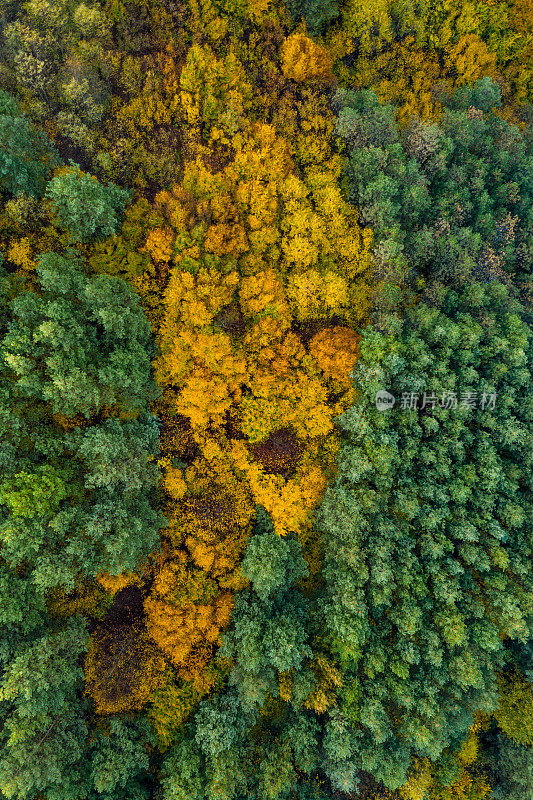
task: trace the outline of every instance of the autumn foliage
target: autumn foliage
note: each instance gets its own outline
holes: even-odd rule
[[[505,424],[496,411],[478,436],[461,416],[440,441],[436,422],[424,414],[401,419],[376,411],[371,391],[383,389],[383,359],[399,385],[395,405],[433,370],[449,377],[434,353],[458,353],[465,387],[475,384],[474,353],[495,367],[488,377],[511,387],[504,403],[529,409],[531,270],[531,122],[533,118],[533,13],[527,0],[123,0],[6,2],[0,3],[0,469],[0,662],[0,796],[13,800],[327,800],[522,800],[530,790],[533,698],[528,646],[526,547],[511,544],[530,519],[516,443],[530,450],[527,428]],[[444,296],[452,307],[463,288],[461,269],[507,309],[499,318],[488,303],[474,323],[437,321]],[[474,478],[463,440],[470,435],[489,456]],[[399,339],[404,318],[421,313],[410,340]],[[452,461],[461,475],[438,482],[432,477]],[[473,528],[475,513],[486,523],[481,539]],[[446,520],[433,507],[449,501]],[[412,474],[416,453],[424,466]]]

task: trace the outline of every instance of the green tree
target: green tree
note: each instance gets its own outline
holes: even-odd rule
[[[308,30],[313,37],[326,30],[324,29],[340,16],[339,3],[334,0],[287,0],[287,6],[292,16],[293,24],[297,24],[303,17]]]
[[[78,617],[69,619],[65,627],[58,632],[48,631],[20,648],[20,652],[9,664],[0,683],[0,701],[4,719],[0,735],[2,742],[2,754],[0,758],[0,790],[5,797],[20,800],[34,797],[37,792],[45,791],[51,800],[83,797],[83,768],[82,761],[87,733],[84,712],[86,704],[80,693],[83,674],[76,662],[85,649],[86,629],[84,620]]]
[[[96,177],[82,172],[79,166],[71,162],[72,166],[52,179],[47,185],[45,195],[51,202],[61,224],[69,233],[73,242],[85,241],[94,236],[101,238],[116,233],[119,223],[119,218],[128,202],[132,200],[132,193],[128,190],[122,189],[112,183],[106,186],[100,184]]]
[[[0,355],[11,370],[17,394],[38,401],[50,402],[53,412],[71,416],[80,413],[88,419],[108,405],[129,413],[143,409],[155,396],[155,388],[150,375],[150,360],[152,352],[149,324],[138,304],[137,297],[125,282],[108,276],[88,277],[73,256],[48,253],[41,257],[36,269],[41,291],[21,293],[13,300],[13,317],[7,333],[0,344]]]
[[[156,391],[150,375],[149,326],[131,290],[120,279],[104,277],[88,278],[74,261],[47,253],[39,263],[40,293],[16,291],[9,299],[9,281],[2,283],[5,304],[11,299],[13,320],[5,319],[0,353],[3,367],[0,377],[0,468],[0,537],[3,557],[13,569],[24,570],[26,579],[41,592],[58,585],[72,591],[79,580],[105,570],[115,574],[134,569],[159,543],[159,530],[166,522],[155,509],[157,479],[158,425],[154,416],[144,411]],[[101,418],[113,403],[126,419]],[[57,413],[66,416],[66,430],[55,422]]]
[[[515,742],[500,732],[494,731],[491,737],[490,750],[486,749],[484,756],[492,769],[492,776],[493,796],[494,800],[523,800],[533,795],[533,746],[522,745]]]
[[[158,453],[159,428],[156,416],[144,413],[135,420],[106,419],[101,425],[77,430],[66,436],[66,440],[84,464],[84,486],[90,489],[101,487],[111,491],[116,488],[122,488],[129,491],[137,491],[155,486],[159,472],[153,456]]]
[[[11,195],[25,194],[31,196],[39,197],[43,195],[53,169],[61,163],[55,147],[46,135],[41,131],[20,111],[18,101],[6,92],[0,90],[0,189]]]
[[[21,470],[14,466],[12,475],[0,483],[0,502],[5,508],[0,531],[3,556],[12,567],[25,567],[28,577],[41,591],[57,585],[73,590],[78,580],[105,570],[115,574],[132,569],[158,545],[160,529],[166,522],[153,506],[153,492],[158,479],[158,470],[153,460],[157,454],[157,426],[153,417],[145,416],[133,421],[108,420],[101,426],[95,425],[75,433],[61,435],[52,428],[47,435],[41,431],[42,440],[25,456],[20,453],[20,463],[28,465],[39,456],[51,460],[43,464]]]
[[[411,753],[435,759],[461,741],[477,710],[492,711],[498,702],[495,672],[506,661],[501,638],[528,639],[527,617],[531,612],[531,490],[532,428],[531,333],[504,285],[475,283],[458,293],[449,289],[440,300],[441,309],[421,303],[387,336],[367,328],[361,342],[361,360],[354,376],[359,396],[357,404],[337,419],[343,439],[335,482],[328,488],[316,518],[326,547],[324,624],[329,632],[331,647],[345,667],[339,714],[343,726],[356,731],[328,747],[335,772],[354,763],[394,789],[402,784]],[[379,411],[375,404],[376,393],[385,388],[397,398],[393,410]]]
[[[243,575],[251,580],[253,590],[240,592],[236,598],[230,627],[222,638],[221,654],[234,661],[229,680],[236,685],[243,708],[250,711],[261,706],[269,694],[274,696],[278,695],[277,672],[300,672],[306,658],[313,656],[309,642],[309,602],[297,588],[293,588],[296,581],[307,574],[307,568],[301,554],[301,547],[296,540],[278,537],[266,512],[260,505],[256,517],[255,534],[249,542],[242,564]],[[307,676],[307,692],[311,689]]]
[[[522,284],[530,281],[533,246],[533,157],[530,137],[492,112],[501,101],[500,87],[486,77],[443,98],[445,111],[440,124],[422,123],[416,118],[401,132],[394,123],[394,106],[381,106],[374,92],[339,89],[332,98],[333,108],[338,112],[337,133],[344,145],[347,158],[344,186],[349,198],[359,206],[362,222],[373,227],[375,240],[374,255],[377,276],[391,287],[418,276],[459,286],[468,280],[506,280],[509,274]],[[398,291],[392,291],[393,305],[398,301]],[[384,291],[381,301],[388,300]]]
[[[3,797],[23,800],[43,791],[50,800],[148,800],[151,787],[149,754],[155,742],[150,725],[146,719],[125,715],[98,722],[95,727],[89,727],[89,701],[83,696],[83,673],[79,665],[80,658],[86,649],[86,622],[80,615],[70,618],[60,627],[51,627],[48,619],[32,631],[29,637],[20,641],[6,661],[4,674],[0,681],[0,740],[3,746],[0,761],[0,791]]]
[[[149,750],[155,745],[155,738],[148,721],[140,717],[125,715],[121,717],[111,717],[107,723],[92,732],[91,743],[86,755],[91,790],[87,797],[91,800],[146,800],[150,795],[150,782],[149,775],[150,767]]]

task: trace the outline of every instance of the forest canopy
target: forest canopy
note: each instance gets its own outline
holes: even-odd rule
[[[526,0],[413,1],[229,0],[0,0],[0,800],[528,800],[533,794],[532,503],[533,15]]]

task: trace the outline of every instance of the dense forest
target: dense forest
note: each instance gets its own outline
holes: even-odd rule
[[[533,5],[527,0],[0,0],[0,800],[533,800]]]

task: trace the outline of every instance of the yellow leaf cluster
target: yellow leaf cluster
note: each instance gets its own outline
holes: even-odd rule
[[[229,52],[223,59],[217,60],[210,47],[193,44],[187,55],[187,60],[182,70],[180,81],[182,106],[189,124],[205,123],[218,125],[225,131],[232,134],[240,127],[239,121],[245,111],[252,92],[252,87],[246,80],[246,74],[241,64],[233,52]]]
[[[415,113],[423,120],[437,119],[442,111],[440,104],[436,102],[431,89],[437,81],[446,77],[440,65],[437,54],[430,49],[417,46],[414,36],[407,36],[402,41],[393,43],[391,47],[378,54],[358,59],[357,69],[361,76],[361,83],[374,89],[382,102],[391,102],[397,106],[397,117],[400,123],[407,124],[411,115]]]
[[[333,328],[325,328],[313,337],[309,344],[309,352],[316,361],[326,379],[331,379],[343,386],[347,387],[351,385],[350,373],[357,361],[359,350],[358,346],[360,338],[352,328],[337,326]]]
[[[278,341],[279,337],[284,334],[290,325],[290,317],[286,312],[283,316],[279,315],[269,315],[261,316],[248,330],[243,339],[243,344],[245,351],[248,355],[249,359],[264,364],[268,364],[272,349]]]
[[[139,576],[131,571],[127,571],[118,575],[111,575],[106,572],[101,573],[96,576],[96,579],[101,586],[108,592],[113,595],[125,588],[129,586],[141,586],[142,582]]]
[[[178,501],[187,493],[187,485],[183,477],[181,470],[168,465],[164,470],[163,485],[164,489],[173,500]]]
[[[254,179],[277,183],[285,179],[294,168],[294,163],[291,153],[291,146],[284,138],[278,135],[274,126],[259,122],[250,124],[243,132],[242,137],[234,142],[236,151],[232,162],[225,168],[224,173],[234,187],[238,187],[241,181],[249,181]]]
[[[247,487],[233,478],[233,486],[226,485],[222,487],[212,486],[199,496],[188,496],[176,508],[172,518],[173,528],[179,532],[179,540],[175,540],[175,544],[185,544],[193,562],[219,581],[225,578],[225,586],[238,564],[248,537],[247,526],[254,512],[254,505]]]
[[[163,299],[166,314],[161,329],[162,339],[173,340],[176,336],[182,325],[203,327],[209,324],[213,318],[223,307],[231,302],[236,287],[239,281],[238,273],[233,271],[223,276],[214,269],[208,269],[202,266],[195,275],[175,268],[171,271],[169,281]]]
[[[390,12],[390,0],[366,0],[362,3],[357,0],[349,0],[343,11],[343,18],[342,29],[351,37],[358,42],[362,52],[370,52],[375,41],[392,42],[394,35],[394,30]]]
[[[193,427],[198,428],[205,428],[211,423],[215,425],[222,425],[225,415],[229,410],[233,401],[227,382],[221,377],[200,366],[195,366],[185,380],[172,408],[175,413],[188,416]]]
[[[150,707],[148,715],[155,731],[160,749],[165,750],[169,747],[180,727],[187,719],[200,698],[189,683],[170,681],[168,684],[157,689],[150,698]]]
[[[329,54],[325,48],[317,44],[303,33],[292,33],[283,43],[281,49],[281,64],[283,73],[286,78],[301,82],[308,80],[325,79],[331,78],[332,63]]]
[[[10,261],[11,261],[17,266],[24,270],[34,270],[36,266],[36,262],[31,258],[31,247],[29,237],[24,237],[17,240],[13,240],[10,245],[7,254]]]
[[[68,417],[60,413],[56,413],[51,415],[54,422],[59,427],[63,430],[68,431],[73,430],[78,427],[85,427],[87,420],[82,417],[77,415],[73,417]]]
[[[174,235],[172,231],[160,228],[150,231],[146,242],[144,248],[150,255],[154,261],[168,263],[172,257],[173,253],[173,249]]]
[[[342,683],[342,677],[341,673],[325,655],[319,653],[314,655],[310,665],[317,682],[316,688],[309,694],[303,705],[318,714],[323,714],[335,701],[337,694],[336,690]]]
[[[246,316],[255,316],[264,311],[279,315],[283,318],[288,312],[288,308],[284,298],[284,294],[282,282],[274,269],[271,268],[241,279],[239,289],[239,296],[242,313]]]
[[[410,769],[407,782],[399,789],[399,793],[403,800],[425,800],[428,796],[428,791],[432,781],[431,762],[426,758],[423,759],[415,758]]]
[[[204,247],[206,251],[220,256],[231,255],[236,258],[248,249],[246,234],[242,225],[238,224],[231,225],[223,224],[214,224],[209,227],[207,233],[204,243]]]
[[[297,435],[303,439],[307,439],[329,434],[333,429],[331,408],[327,405],[327,392],[322,382],[318,379],[300,372],[284,380],[276,377],[275,373],[257,371],[251,384],[253,394],[242,397],[240,406],[242,417],[241,428],[251,442],[258,442],[280,427],[292,425]]]
[[[496,721],[505,734],[518,743],[525,745],[533,745],[533,687],[519,671],[515,669],[508,674],[499,674],[497,678],[499,697],[498,707],[494,713]]]
[[[107,600],[104,588],[97,583],[87,581],[77,588],[75,591],[68,593],[61,587],[56,587],[47,595],[46,602],[48,611],[50,615],[58,617],[64,617],[79,613],[89,615],[99,616],[105,609]]]
[[[246,475],[255,503],[264,506],[271,518],[276,532],[279,536],[298,531],[306,522],[312,509],[320,502],[326,487],[326,480],[319,465],[305,462],[295,477],[287,480],[278,475],[267,474],[258,464],[251,459],[246,447],[240,442],[232,442],[232,455],[234,463]]]
[[[190,678],[191,669],[205,665],[212,655],[212,647],[219,643],[219,632],[229,623],[233,602],[233,593],[229,591],[220,591],[216,583],[201,569],[190,565],[186,553],[180,550],[175,558],[165,563],[155,581],[150,595],[145,601],[145,608],[148,632],[162,652],[166,654],[184,677]]]
[[[228,25],[227,19],[218,15],[211,0],[190,0],[190,5],[192,13],[192,19],[189,24],[191,28],[195,33],[201,31],[201,35],[210,39],[215,43],[223,37],[226,33]]]
[[[476,768],[476,761],[479,749],[479,737],[481,732],[487,725],[490,718],[482,714],[478,714],[468,733],[467,737],[455,757],[462,768],[459,776],[455,782],[448,786],[443,786],[435,775],[434,766],[428,758],[415,758],[412,762],[407,781],[399,790],[400,797],[404,800],[482,800],[490,794],[491,788],[486,779]]]
[[[117,118],[128,125],[130,129],[135,125],[147,131],[153,130],[154,125],[171,124],[173,115],[171,107],[161,98],[153,94],[149,94],[146,92],[132,99],[129,104],[121,108],[117,114]]]
[[[459,74],[458,84],[473,83],[478,79],[487,75],[494,78],[496,75],[496,56],[478,36],[472,33],[467,35],[461,36],[457,43],[449,52],[449,57]]]
[[[339,313],[349,302],[348,284],[346,279],[332,271],[327,271],[323,276],[315,269],[309,269],[304,272],[294,272],[288,277],[287,292],[296,318],[300,320],[324,317]]]

